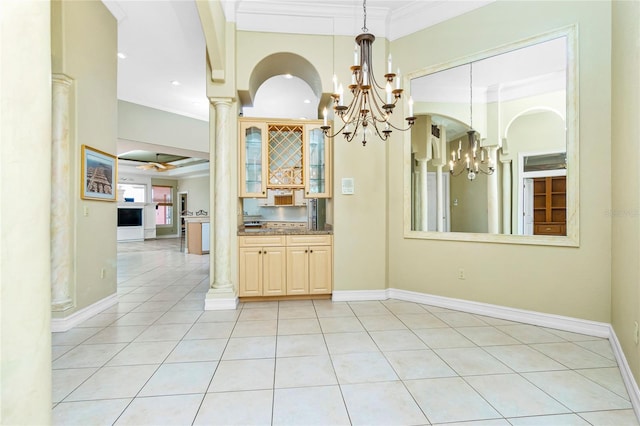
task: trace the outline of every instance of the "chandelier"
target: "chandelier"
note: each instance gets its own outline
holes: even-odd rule
[[[405,120],[409,123],[406,128],[395,127],[390,120],[393,110],[400,99],[403,91],[400,80],[399,69],[397,73],[393,73],[391,55],[389,55],[387,63],[387,72],[384,76],[386,83],[384,87],[378,83],[373,72],[372,45],[375,39],[374,35],[369,33],[366,24],[366,0],[363,0],[363,7],[364,24],[362,28],[363,32],[355,38],[356,44],[354,51],[354,64],[351,68],[351,83],[348,87],[354,97],[348,105],[344,105],[344,90],[342,84],[338,84],[335,74],[333,79],[334,91],[332,95],[334,115],[341,119],[343,125],[333,134],[329,134],[330,127],[327,123],[327,107],[323,108],[324,124],[321,128],[326,136],[332,138],[342,133],[347,141],[351,142],[356,135],[362,135],[362,145],[366,145],[367,137],[374,133],[384,141],[388,139],[393,129],[401,131],[409,130],[415,122],[413,114],[413,99],[408,100],[409,114]],[[384,92],[383,97],[378,91]]]
[[[458,176],[466,171],[468,180],[473,181],[479,173],[489,175],[493,174],[495,170],[490,156],[486,148],[480,146],[479,134],[473,128],[473,78],[472,63],[470,63],[470,129],[467,133],[467,148],[463,158],[462,153],[462,139],[459,142],[457,151],[452,151],[451,158],[449,164],[451,176]]]

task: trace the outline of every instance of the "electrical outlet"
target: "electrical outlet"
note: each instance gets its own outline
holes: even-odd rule
[[[458,279],[460,280],[464,280],[466,279],[465,272],[464,268],[459,268],[458,273]]]
[[[639,342],[640,333],[640,330],[639,325],[637,321],[635,321],[634,324],[634,341],[637,346]]]
[[[83,215],[86,216],[84,217],[89,216],[89,210],[88,206],[84,206],[83,211]]]
[[[104,279],[106,275],[106,270],[105,268],[101,268],[100,277],[102,279]]]

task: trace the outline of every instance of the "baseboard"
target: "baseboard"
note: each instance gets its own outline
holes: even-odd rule
[[[637,418],[640,419],[640,391],[622,349],[616,334],[612,326],[610,326],[610,332],[609,339],[617,362],[620,370],[621,375]]]
[[[156,234],[155,239],[165,239],[178,238],[178,234],[177,233],[175,234],[157,235]]]
[[[78,325],[84,321],[118,303],[118,297],[116,292],[114,294],[102,299],[95,303],[75,312],[67,317],[61,318],[51,318],[51,332],[65,332]]]
[[[389,298],[387,290],[365,290],[343,291],[338,291],[334,290],[332,293],[332,300],[337,302],[348,301],[365,301],[386,300]]]
[[[587,320],[508,307],[427,294],[397,289],[387,289],[388,298],[403,300],[472,313],[502,319],[546,327],[603,338],[610,338],[610,324]]]

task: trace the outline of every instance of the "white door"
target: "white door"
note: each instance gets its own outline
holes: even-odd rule
[[[437,224],[436,220],[437,212],[437,201],[436,172],[427,172],[427,179],[428,205],[428,231],[437,231]],[[443,228],[446,233],[450,230],[449,223],[449,174],[443,172],[442,176],[443,178]]]
[[[533,192],[533,178],[524,178],[523,183],[523,235],[533,235]]]

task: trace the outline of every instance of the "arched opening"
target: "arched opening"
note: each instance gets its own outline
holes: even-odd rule
[[[306,59],[299,55],[288,52],[280,52],[264,57],[254,68],[249,79],[249,90],[238,90],[241,109],[248,111],[247,116],[258,116],[267,117],[290,118],[305,118],[314,119],[320,116],[320,105],[325,105],[329,102],[330,94],[323,94],[320,75],[314,66]],[[292,112],[302,103],[305,115]],[[280,113],[273,111],[276,105]],[[315,108],[315,115],[311,111],[311,107]],[[310,103],[303,103],[308,99]]]

